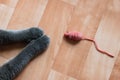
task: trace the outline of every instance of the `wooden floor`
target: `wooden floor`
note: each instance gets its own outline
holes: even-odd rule
[[[27,28],[35,26],[36,27],[38,26],[44,30],[47,35],[51,38],[51,42],[47,51],[43,53],[45,54],[39,56],[32,61],[15,80],[120,80],[120,0],[0,0],[0,29],[3,29],[8,30],[6,29],[18,30]],[[114,58],[111,58],[106,55],[102,54],[97,51],[92,43],[87,41],[82,41],[75,45],[72,44],[66,41],[63,37],[63,33],[67,31],[80,31],[86,36],[96,40],[100,48],[108,52],[109,52],[115,56]],[[5,50],[0,51],[0,63],[1,65],[18,54],[22,49],[25,46],[21,45],[9,45],[9,46],[4,49]]]

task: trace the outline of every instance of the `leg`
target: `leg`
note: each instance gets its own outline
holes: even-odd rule
[[[34,39],[38,39],[37,38],[42,36],[43,35],[43,31],[41,29],[33,27],[34,28],[30,28],[25,30],[14,31],[0,30],[0,45],[9,44],[9,43],[22,42],[29,42]]]
[[[13,80],[23,69],[30,61],[40,53],[44,51],[47,47],[49,43],[49,39],[46,35],[44,36],[43,36],[37,39],[32,41],[24,48],[22,52],[13,59],[7,63],[5,64],[1,67],[0,68],[0,80]]]

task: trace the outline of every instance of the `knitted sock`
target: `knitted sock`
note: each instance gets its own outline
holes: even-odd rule
[[[12,39],[9,43],[9,40],[7,44],[12,42],[12,44],[15,40],[15,42],[18,41],[16,42],[21,41],[28,41],[27,37],[28,39],[29,37],[29,41],[31,38],[32,42],[31,40],[30,42],[17,56],[2,66],[0,68],[0,80],[13,80],[16,76],[20,74],[20,73],[31,60],[34,59],[34,58],[45,50],[46,50],[49,44],[49,39],[46,35],[40,36],[44,33],[42,31],[37,28],[34,28],[29,29],[27,30],[18,32],[18,33],[23,35],[26,34],[28,34],[32,32],[32,36],[29,35],[25,37],[25,35],[24,38],[23,40],[22,37],[19,38],[22,40],[14,39]],[[38,32],[34,32],[36,31],[36,29],[38,30]],[[35,37],[36,35],[39,37]],[[23,34],[22,32],[23,32],[25,33]],[[39,34],[36,33],[40,32],[39,33]],[[16,35],[16,33],[13,34]],[[11,37],[12,37],[14,36],[9,36]],[[10,35],[6,35],[8,36]],[[21,35],[19,35],[20,37]],[[35,36],[33,36],[34,34]]]

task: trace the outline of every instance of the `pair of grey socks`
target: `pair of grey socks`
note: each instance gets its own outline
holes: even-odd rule
[[[27,43],[27,46],[15,57],[11,60],[0,67],[0,80],[14,80],[15,77],[19,75],[21,71],[25,68],[28,63],[38,55],[40,54],[47,49],[48,46],[50,41],[49,39],[50,38],[45,35],[44,34],[43,30],[42,30],[38,28],[32,27],[34,28],[30,28],[25,30],[14,31],[0,30],[0,46],[5,45],[11,45],[12,43],[16,43],[23,42]]]

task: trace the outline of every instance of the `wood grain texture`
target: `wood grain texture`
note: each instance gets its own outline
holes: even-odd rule
[[[0,0],[0,28],[2,29],[6,29],[9,22],[11,18],[14,11],[16,5],[18,1],[19,0],[10,0],[12,1],[8,0]]]
[[[18,0],[0,0],[0,4],[3,4],[9,7],[14,8],[16,7]]]
[[[66,75],[64,75],[60,73],[53,70],[52,71],[51,69],[50,74],[48,78],[48,80],[77,80],[73,78]]]
[[[8,25],[7,29],[22,29],[32,27],[34,26],[37,27],[41,18],[41,17],[44,12],[45,6],[46,8],[47,0],[30,0],[32,1],[26,0],[19,0],[19,1],[14,12],[12,17]]]
[[[118,55],[118,56],[114,65],[111,75],[109,79],[112,80],[119,80],[120,78],[120,74],[119,76],[120,72],[120,51]]]
[[[18,30],[28,28],[33,26],[42,28],[49,37],[50,37],[51,41],[48,49],[43,54],[39,56],[31,62],[15,80],[119,80],[120,76],[120,30],[120,0],[0,0],[0,29],[11,29]],[[75,44],[67,41],[63,36],[65,31],[77,31],[82,32],[84,36],[91,38],[96,40],[100,48],[108,52],[109,52],[115,56],[113,59],[108,56],[98,52],[92,43],[87,41],[82,41]],[[0,65],[8,61],[19,53],[25,45],[21,44],[16,44],[14,45],[9,45],[4,47],[0,47]]]

